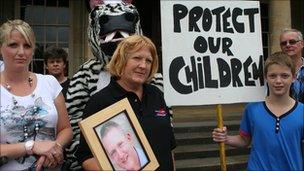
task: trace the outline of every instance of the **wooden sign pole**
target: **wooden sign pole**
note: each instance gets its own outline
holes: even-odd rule
[[[221,167],[221,171],[225,171],[227,170],[226,165],[225,147],[225,143],[224,142],[220,142],[222,143],[219,143],[220,159]],[[222,129],[223,128],[223,124],[222,109],[222,105],[218,104],[220,105],[217,105],[217,121],[218,125],[217,126]]]

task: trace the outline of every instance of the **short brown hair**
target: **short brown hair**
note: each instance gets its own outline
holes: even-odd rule
[[[294,77],[295,73],[295,68],[294,64],[292,60],[286,53],[282,52],[276,52],[272,54],[267,58],[267,59],[265,63],[264,69],[264,73],[265,77],[267,75],[269,66],[275,64],[283,66],[288,66],[286,67],[290,68],[291,72]]]
[[[148,77],[147,82],[151,80],[158,69],[158,57],[155,45],[154,44],[150,39],[144,36],[140,35],[133,35],[127,38],[126,38],[121,42],[120,42],[115,51],[111,60],[107,66],[107,68],[111,75],[115,76],[119,78],[120,78],[123,73],[124,68],[126,64],[130,53],[136,52],[137,51],[145,47],[149,49],[152,56],[153,61],[152,62],[151,70]]]
[[[65,64],[67,64],[67,60],[68,56],[67,52],[62,48],[54,46],[49,46],[51,47],[47,48],[43,55],[45,64],[47,64],[49,58],[50,59],[62,59]]]

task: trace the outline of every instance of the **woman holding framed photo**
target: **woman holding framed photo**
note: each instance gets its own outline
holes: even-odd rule
[[[174,160],[172,151],[176,145],[171,123],[169,111],[164,99],[163,94],[157,87],[149,84],[149,82],[157,71],[158,69],[158,58],[155,46],[151,40],[145,36],[133,35],[120,42],[108,66],[108,70],[112,76],[110,84],[106,87],[91,97],[84,111],[84,119],[113,104],[124,98],[128,98],[128,99],[145,134],[160,165],[158,170],[174,170]],[[85,170],[98,170],[97,160],[95,160],[82,134],[81,136],[79,148],[77,154],[80,163]],[[126,157],[124,162],[128,162]]]

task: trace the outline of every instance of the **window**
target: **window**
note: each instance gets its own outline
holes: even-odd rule
[[[69,32],[70,28],[69,23],[69,0],[20,0],[20,19],[24,20],[30,24],[34,31],[36,38],[36,48],[34,57],[30,66],[30,70],[34,72],[44,74],[45,72],[43,56],[43,53],[46,48],[53,45],[63,48],[68,52]]]

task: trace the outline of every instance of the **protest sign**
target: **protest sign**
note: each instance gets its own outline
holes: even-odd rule
[[[265,84],[263,76],[263,54],[261,30],[259,1],[173,1],[161,1],[162,52],[163,64],[164,86],[165,99],[168,105],[194,105],[217,104],[247,102],[258,101],[264,99],[265,93]]]

